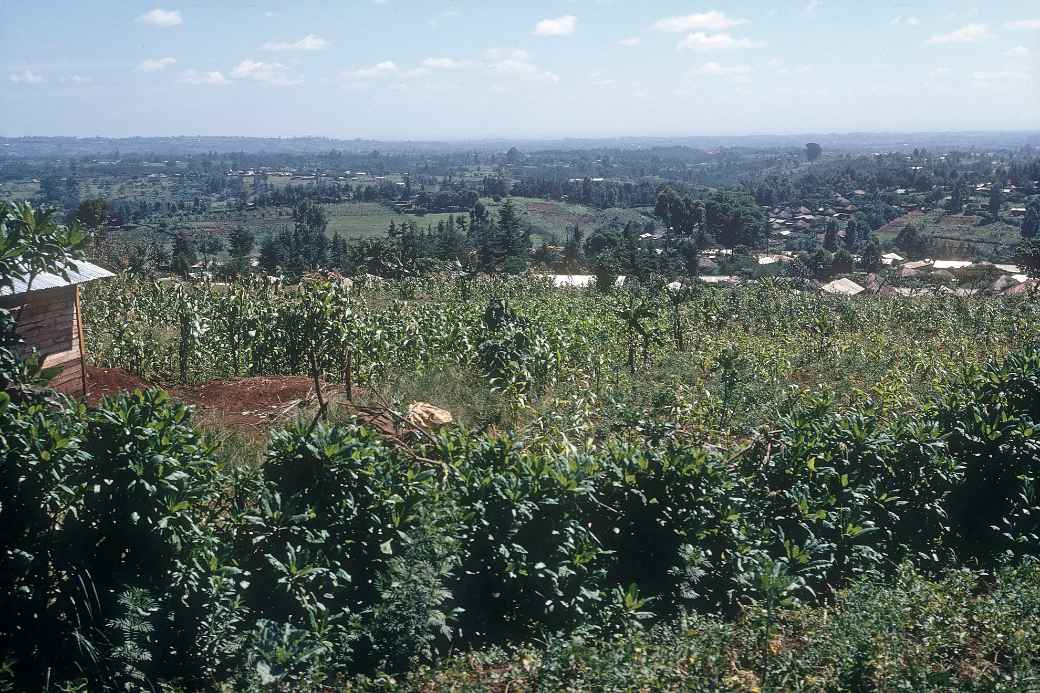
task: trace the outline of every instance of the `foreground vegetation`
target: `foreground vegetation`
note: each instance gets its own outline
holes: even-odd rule
[[[726,672],[724,681],[825,688],[905,680],[938,689],[952,681],[1017,684],[1035,671],[1037,654],[1015,628],[1001,644],[971,640],[965,621],[977,608],[983,623],[1000,624],[983,598],[962,605],[967,576],[936,584],[908,576],[909,568],[934,576],[965,566],[988,573],[1038,553],[1037,426],[1040,421],[1040,353],[1025,346],[1006,358],[947,373],[910,405],[894,409],[878,399],[837,404],[832,397],[803,391],[765,427],[739,443],[705,446],[683,434],[680,421],[633,419],[613,436],[576,436],[563,420],[552,435],[445,430],[410,447],[395,447],[362,426],[304,421],[272,435],[262,467],[243,466],[192,428],[190,412],[157,391],[117,397],[91,409],[25,388],[35,372],[5,351],[2,404],[4,569],[5,663],[16,689],[55,685],[303,688],[403,672],[450,651],[543,640],[543,654],[480,655],[424,676],[483,680],[488,667],[544,685],[625,687],[639,678],[697,688]],[[520,321],[502,343],[478,349],[492,382],[530,343]],[[835,602],[846,633],[808,655],[784,639],[835,628],[828,613],[795,605]],[[1004,577],[997,589],[1003,609],[1035,610],[1035,575],[1024,568],[1020,579]],[[914,619],[924,618],[934,640],[890,663],[883,659],[907,637],[919,638]],[[995,657],[993,668],[949,670],[960,652]],[[857,649],[855,637],[872,638],[875,660],[843,655],[841,648]],[[673,644],[640,663],[640,650],[665,640]],[[519,318],[491,310],[488,328]],[[917,606],[902,614],[890,593]],[[585,645],[620,637],[618,648]],[[747,654],[757,637],[761,661]],[[873,607],[845,609],[850,598]]]
[[[164,384],[256,375],[311,375],[314,367],[326,380],[341,380],[349,351],[355,380],[366,392],[404,408],[416,398],[446,407],[474,428],[530,429],[527,444],[542,445],[553,430],[579,439],[641,430],[640,419],[675,427],[708,440],[748,434],[811,392],[847,405],[869,398],[890,411],[917,407],[916,398],[955,376],[964,365],[983,363],[1036,343],[1040,333],[1037,304],[1022,297],[966,298],[942,294],[913,300],[854,298],[802,293],[789,283],[767,281],[730,288],[667,289],[659,282],[603,292],[561,291],[540,278],[446,277],[392,282],[367,280],[350,286],[320,279],[289,287],[256,280],[216,288],[204,283],[181,286],[125,277],[92,288],[84,299],[90,353],[100,366],[124,368],[149,381]]]
[[[550,637],[543,645],[460,655],[436,669],[425,668],[400,680],[386,677],[372,682],[371,689],[479,691],[496,690],[525,691],[649,690],[662,691],[861,691],[868,690],[955,691],[1033,691],[1040,683],[1037,644],[1040,609],[1040,572],[1032,565],[991,575],[957,570],[936,581],[904,569],[889,583],[865,580],[838,594],[833,604],[820,607],[793,607],[769,611],[760,605],[750,607],[736,623],[689,614],[673,622],[646,629],[636,628],[604,640],[582,634]]]

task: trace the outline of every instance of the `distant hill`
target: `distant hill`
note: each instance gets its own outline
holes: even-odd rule
[[[188,156],[210,153],[240,152],[250,154],[314,154],[337,150],[345,152],[428,153],[470,151],[504,151],[514,146],[526,151],[616,149],[641,149],[657,147],[725,148],[771,148],[802,147],[809,141],[818,142],[825,149],[855,152],[911,150],[916,147],[934,150],[957,149],[1001,149],[1040,146],[1040,130],[1005,132],[858,133],[777,135],[595,138],[531,139],[495,139],[448,141],[385,141],[312,137],[277,138],[201,136],[111,138],[47,137],[0,138],[0,157],[26,158],[109,157],[118,154],[150,154],[162,156]]]

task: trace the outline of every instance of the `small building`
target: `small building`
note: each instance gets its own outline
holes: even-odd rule
[[[821,286],[821,290],[827,293],[844,295],[849,296],[854,296],[865,291],[865,288],[847,278],[841,278],[830,282]]]
[[[24,341],[25,353],[35,348],[41,357],[43,368],[61,367],[61,371],[51,381],[50,386],[62,393],[82,397],[86,392],[85,348],[83,341],[82,315],[80,305],[80,286],[88,282],[114,276],[111,272],[86,261],[78,261],[69,265],[66,270],[67,278],[54,273],[42,273],[33,277],[30,285],[24,280],[15,280],[13,288],[0,287],[0,307],[8,310],[15,316],[17,333]]]

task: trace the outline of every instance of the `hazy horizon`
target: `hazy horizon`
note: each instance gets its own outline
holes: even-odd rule
[[[444,1],[364,0],[340,4],[306,0],[291,5],[275,0],[208,7],[179,1],[70,3],[4,0],[0,5],[0,74],[7,85],[0,100],[5,115],[0,136],[200,136],[319,137],[389,141],[437,141],[769,136],[832,133],[1002,132],[1027,130],[1040,124],[1040,11],[1030,0],[1007,0],[982,7],[970,2],[883,2],[852,6],[836,0],[800,0],[781,10],[761,0],[706,4],[666,0],[649,5],[603,0],[540,0],[520,7]]]

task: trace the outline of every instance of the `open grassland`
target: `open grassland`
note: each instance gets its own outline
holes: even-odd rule
[[[612,224],[616,224],[622,227],[629,222],[635,222],[641,225],[654,220],[648,210],[615,208],[601,210],[583,205],[534,198],[510,197],[520,212],[522,221],[530,224],[536,247],[541,242],[549,242],[554,239],[559,243],[563,243],[577,224],[588,235],[593,229]],[[503,202],[495,203],[491,198],[483,198],[482,202],[494,214]]]
[[[39,193],[40,187],[39,183],[28,180],[21,180],[6,182],[0,184],[0,200],[12,201],[18,201],[32,199]]]
[[[959,242],[980,244],[990,248],[994,246],[1010,246],[1020,241],[1021,237],[1019,227],[1002,221],[992,222],[976,216],[947,214],[940,209],[924,212],[914,211],[896,219],[877,230],[875,234],[882,242],[893,241],[902,229],[909,224],[919,228],[924,237]]]
[[[346,239],[373,237],[384,237],[391,222],[398,226],[405,222],[414,223],[424,230],[427,225],[435,227],[440,220],[446,220],[450,214],[428,214],[424,215],[400,214],[378,203],[349,202],[324,206],[329,221],[327,236],[336,233]]]

